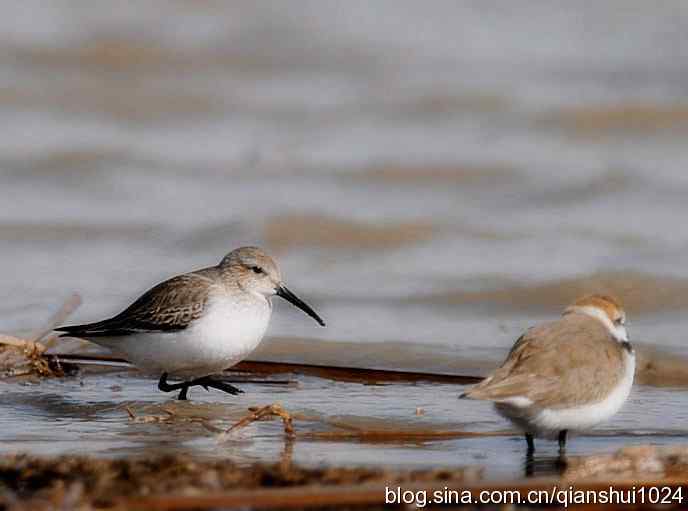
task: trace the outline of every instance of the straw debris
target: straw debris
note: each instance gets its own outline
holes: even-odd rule
[[[21,338],[9,335],[0,334],[0,376],[5,377],[35,376],[42,377],[61,377],[71,372],[75,367],[62,364],[57,357],[45,354],[57,337],[51,334],[54,328],[63,322],[81,303],[80,295],[74,294],[66,300],[57,312],[50,317],[42,327],[28,338]]]
[[[284,431],[286,438],[291,439],[295,438],[296,434],[293,425],[293,417],[279,403],[275,403],[261,407],[253,407],[249,408],[250,413],[241,419],[219,436],[218,441],[221,442],[227,441],[232,432],[245,427],[253,422],[273,417],[279,417],[283,420]]]

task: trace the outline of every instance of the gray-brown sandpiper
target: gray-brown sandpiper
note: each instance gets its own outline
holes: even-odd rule
[[[106,347],[123,356],[140,369],[161,375],[158,386],[164,392],[180,390],[178,398],[184,400],[190,387],[198,385],[208,388],[214,388],[236,395],[241,390],[211,376],[232,366],[247,357],[260,343],[267,329],[272,310],[271,297],[276,295],[290,302],[324,326],[324,322],[313,309],[294,294],[284,285],[280,271],[274,260],[257,247],[241,247],[227,254],[218,265],[173,277],[153,287],[122,312],[114,317],[94,323],[56,328],[66,336],[76,336]],[[183,379],[180,383],[170,384],[167,380],[168,375]]]

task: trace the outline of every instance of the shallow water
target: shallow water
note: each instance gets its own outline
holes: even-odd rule
[[[584,6],[558,2],[496,4],[387,2],[377,10],[366,2],[341,7],[308,1],[286,8],[276,4],[152,2],[133,11],[64,2],[7,7],[0,24],[0,116],[6,128],[0,144],[0,277],[5,298],[0,303],[0,333],[33,330],[72,290],[81,293],[85,302],[71,320],[88,322],[116,312],[152,284],[175,273],[215,263],[229,248],[248,243],[264,245],[277,255],[289,286],[314,305],[329,324],[324,330],[287,305],[278,304],[268,335],[293,340],[271,354],[277,359],[330,362],[344,357],[359,366],[483,372],[498,362],[524,327],[555,315],[577,294],[600,289],[614,292],[628,305],[631,338],[683,355],[688,303],[687,231],[681,225],[688,212],[685,88],[688,83],[688,13],[681,2],[606,2]],[[108,394],[111,375],[26,387],[4,383],[3,448],[53,452],[74,449],[123,454],[174,442],[148,424],[131,426],[117,404],[161,400],[150,381],[134,380],[122,392]],[[278,396],[288,408],[320,405],[360,417],[372,413],[367,404],[381,402],[381,420],[440,420],[412,417],[415,406],[438,407],[452,424],[486,420],[487,427],[502,427],[487,405],[454,403],[458,389],[435,386],[373,388],[308,380],[306,388]],[[299,443],[293,455],[300,461],[452,463],[479,457],[494,470],[516,470],[522,444],[508,437],[454,441],[413,447]],[[684,393],[643,387],[608,429],[621,434],[581,437],[571,447],[589,453],[643,440],[625,434],[681,430]],[[245,459],[275,457],[283,447],[268,423],[266,434],[235,449]],[[243,405],[272,401],[271,391],[260,387],[241,397]],[[212,441],[192,434],[182,447],[212,454]],[[303,338],[322,341],[314,351],[304,347]],[[652,442],[681,441],[657,432]],[[502,451],[511,453],[506,464],[491,455]]]
[[[4,385],[0,403],[6,412],[0,419],[0,452],[7,453],[22,451],[45,454],[86,453],[109,456],[144,455],[148,453],[183,453],[204,458],[227,457],[242,463],[288,461],[304,465],[341,464],[421,467],[478,465],[485,467],[485,476],[492,478],[521,477],[525,472],[525,441],[518,435],[423,441],[370,442],[351,440],[318,440],[297,438],[294,442],[286,441],[279,420],[256,422],[234,433],[224,442],[198,422],[188,422],[188,417],[205,418],[216,428],[226,429],[249,412],[246,408],[278,402],[292,414],[318,418],[368,430],[500,431],[510,429],[509,424],[497,416],[487,403],[456,400],[462,386],[431,384],[374,386],[328,381],[316,378],[298,377],[298,388],[252,384],[236,384],[246,392],[235,398],[196,388],[190,392],[191,401],[181,403],[169,400],[155,389],[155,381],[130,374],[112,374],[46,381],[33,385]],[[609,423],[592,433],[569,439],[567,455],[612,452],[622,446],[649,443],[660,445],[685,442],[685,391],[639,386],[624,410]],[[552,473],[557,455],[556,442],[544,441],[538,442],[535,458],[540,474]],[[177,415],[169,422],[137,422],[129,420],[126,406],[140,418],[148,416],[165,417],[168,409]],[[295,427],[298,434],[324,430],[321,423],[296,419]],[[666,409],[676,410],[672,417],[666,417]]]

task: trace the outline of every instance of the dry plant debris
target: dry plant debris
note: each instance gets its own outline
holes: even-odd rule
[[[219,436],[218,441],[223,442],[228,440],[230,434],[236,430],[244,427],[256,421],[271,417],[280,417],[283,421],[285,437],[292,439],[296,436],[293,426],[293,418],[279,403],[275,403],[261,407],[253,407],[249,408],[250,413],[241,419]]]
[[[0,374],[5,377],[31,376],[50,377],[56,377],[63,376],[73,368],[65,366],[54,356],[46,356],[45,353],[57,337],[50,335],[54,328],[64,321],[81,303],[80,296],[75,294],[68,298],[60,308],[46,323],[43,327],[26,339],[0,334]]]
[[[47,458],[18,455],[0,457],[0,507],[9,511],[71,509],[102,509],[191,510],[272,508],[385,509],[381,501],[385,486],[400,486],[410,489],[464,488],[473,492],[514,490],[549,490],[555,485],[574,485],[577,489],[599,491],[613,485],[618,489],[629,489],[637,485],[669,486],[674,487],[685,485],[688,466],[688,447],[639,446],[624,449],[613,455],[580,457],[578,466],[593,470],[565,474],[563,480],[551,477],[504,481],[484,481],[482,470],[471,467],[409,470],[381,468],[326,467],[309,469],[289,464],[239,464],[229,460],[195,460],[183,455],[153,457],[146,459],[96,459],[78,456]],[[650,467],[657,462],[662,466]]]
[[[179,423],[183,422],[190,423],[199,423],[208,430],[213,433],[223,433],[222,429],[217,427],[212,424],[209,418],[198,416],[182,416],[175,411],[165,407],[160,407],[164,415],[147,414],[143,415],[137,415],[130,406],[123,407],[128,414],[130,423],[140,424],[161,423]]]
[[[477,480],[480,476],[479,471],[468,469],[416,470],[396,470],[376,468],[324,468],[308,469],[282,464],[270,465],[256,464],[248,466],[228,460],[203,461],[191,460],[185,456],[161,456],[145,459],[96,459],[79,456],[63,456],[55,458],[40,458],[24,455],[0,457],[0,483],[4,490],[0,495],[0,507],[14,511],[29,509],[126,509],[137,508],[137,500],[146,497],[197,497],[262,488],[304,487],[313,488],[355,486],[368,483],[395,484],[422,482]],[[193,509],[210,509],[199,505]]]
[[[567,479],[597,479],[602,476],[606,479],[623,479],[627,480],[640,477],[673,478],[685,478],[688,474],[688,447],[683,446],[669,447],[660,447],[647,445],[625,447],[614,453],[579,457],[567,457],[567,467],[562,476]]]

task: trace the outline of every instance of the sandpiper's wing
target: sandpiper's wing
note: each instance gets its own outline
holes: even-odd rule
[[[145,293],[124,311],[109,319],[94,323],[59,327],[54,330],[65,332],[62,336],[88,337],[108,337],[129,335],[135,333],[156,331],[161,332],[169,332],[183,330],[193,321],[201,316],[208,300],[208,289],[215,284],[216,268],[207,268],[198,271],[174,277],[155,286]]]
[[[462,397],[490,400],[497,402],[507,402],[522,398],[542,407],[568,406],[602,400],[610,387],[622,377],[623,367],[622,349],[603,325],[596,320],[578,315],[568,315],[558,320],[530,329],[516,341],[505,361],[497,370],[480,383],[466,392]],[[612,362],[618,362],[619,372],[608,369]]]

